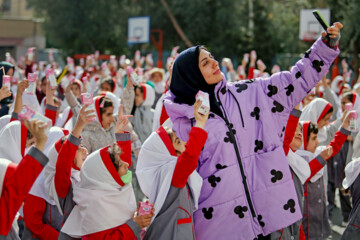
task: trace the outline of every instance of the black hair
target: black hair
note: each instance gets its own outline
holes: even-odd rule
[[[69,135],[65,135],[67,136],[63,136],[60,141],[61,143],[61,145],[68,139]]]
[[[27,134],[27,138],[26,139],[28,140],[33,138],[33,135],[32,134],[28,129]]]
[[[332,106],[326,113],[325,115],[326,115],[333,112],[334,110]]]
[[[116,155],[120,156],[121,152],[122,152],[120,147],[118,146],[116,142],[114,143],[110,146],[108,148],[108,152],[111,160],[117,172],[119,168],[119,162],[116,161],[116,157],[115,157]]]
[[[103,101],[104,102],[103,107],[99,107],[100,111],[100,115],[101,115],[106,111],[104,110],[108,107],[112,107],[114,106],[112,101],[110,101],[112,100],[106,97],[104,97],[100,99],[99,103],[101,106]]]
[[[113,80],[111,79],[113,78],[106,78],[102,80],[100,86],[105,83],[109,84],[111,88],[111,91],[113,91],[115,87],[115,84]]]
[[[347,93],[343,94],[343,97],[346,97],[352,104],[353,100],[353,96],[354,96],[352,92],[351,91],[349,92],[345,92]]]
[[[311,133],[317,134],[318,132],[318,130],[317,125],[316,125],[311,122],[310,122],[307,132],[307,140],[306,144],[307,142],[308,144]]]
[[[134,91],[136,95],[136,89],[140,89],[141,93],[144,94],[144,92],[142,86],[140,86],[136,85],[135,87],[134,85]],[[131,115],[134,115],[135,113],[136,108],[137,108],[135,104],[135,98],[134,101],[133,107],[131,111]]]

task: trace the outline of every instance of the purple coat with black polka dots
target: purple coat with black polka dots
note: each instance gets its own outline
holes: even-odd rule
[[[287,160],[283,150],[283,138],[285,127],[290,111],[299,103],[324,75],[339,52],[330,48],[319,39],[314,44],[290,71],[285,71],[275,74],[268,78],[251,80],[232,83],[227,83],[225,79],[216,85],[215,94],[225,117],[223,119],[211,113],[204,129],[208,132],[208,138],[200,157],[197,170],[204,180],[199,201],[199,208],[194,214],[194,221],[196,238],[201,240],[222,239],[256,239],[260,235],[265,235],[288,226],[302,218],[294,185]],[[192,106],[173,102],[175,97],[169,90],[164,100],[164,106],[173,123],[173,129],[182,140],[187,141],[190,129],[195,123]]]

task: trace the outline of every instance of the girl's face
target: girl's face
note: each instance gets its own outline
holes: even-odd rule
[[[110,126],[113,121],[114,123],[113,112],[114,108],[113,106],[109,106],[104,109],[104,111],[101,116],[102,124],[102,125],[104,129],[108,129]]]
[[[332,115],[332,112],[331,112],[327,114],[326,113],[325,117],[318,122],[317,126],[319,130],[323,127],[329,124],[329,121]]]
[[[118,173],[120,177],[121,177],[126,174],[128,170],[129,164],[121,160],[119,162],[119,166]]]
[[[342,112],[346,111],[345,110],[345,106],[347,103],[351,103],[351,101],[346,97],[342,97],[341,102],[341,104]]]
[[[74,160],[74,164],[80,169],[82,166],[85,160],[88,155],[88,151],[84,146],[80,145],[76,153]]]
[[[144,95],[141,91],[140,88],[136,88],[135,93],[135,106],[137,107],[141,105],[144,101]]]
[[[105,82],[101,85],[101,91],[106,92],[112,92],[112,90],[110,84],[109,84]]]
[[[315,134],[312,132],[309,137],[306,149],[308,150],[306,151],[311,151],[309,152],[315,153],[315,151],[319,143],[318,139],[317,138],[317,134]]]
[[[71,90],[73,93],[75,97],[80,98],[81,94],[81,91],[79,86],[77,85],[79,84],[73,83],[71,86]]]
[[[224,77],[223,73],[220,70],[218,62],[217,62],[211,54],[211,53],[205,50],[201,50],[199,54],[198,66],[207,84],[212,85],[217,83],[221,81]]]
[[[156,72],[152,74],[151,80],[155,83],[161,82],[163,80],[162,78],[162,74],[158,72]]]
[[[172,141],[175,151],[177,155],[178,156],[179,156],[184,152],[186,148],[185,149],[186,142],[183,141],[178,138],[178,137],[173,131],[172,136]]]
[[[290,144],[291,149],[295,151],[299,149],[301,147],[303,139],[302,141],[302,128],[301,124],[298,124],[296,130],[296,131],[291,143]]]

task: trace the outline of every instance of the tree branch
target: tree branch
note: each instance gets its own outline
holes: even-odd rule
[[[181,28],[177,22],[170,9],[168,5],[165,0],[160,0],[161,3],[165,9],[165,10],[169,17],[175,29],[181,38],[185,43],[187,46],[188,47],[194,46],[193,45],[184,33]]]

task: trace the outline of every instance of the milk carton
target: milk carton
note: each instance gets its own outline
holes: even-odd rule
[[[57,82],[54,71],[52,70],[54,69],[48,69],[46,72],[46,76],[47,80],[50,84],[51,88],[53,89],[57,88]]]
[[[37,74],[35,73],[28,73],[28,79],[29,85],[27,89],[27,94],[30,95],[34,95],[35,93],[36,88]]]
[[[196,100],[200,99],[202,102],[202,104],[199,109],[198,112],[204,115],[205,115],[209,112],[210,108],[209,97],[208,93],[204,92],[203,92],[200,90],[196,95]]]

